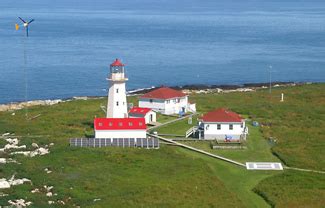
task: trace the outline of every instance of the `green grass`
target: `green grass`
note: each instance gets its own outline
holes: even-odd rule
[[[184,119],[180,121],[163,126],[156,129],[154,130],[156,131],[160,134],[171,134],[180,135],[184,135],[185,138],[185,132],[192,127],[196,125],[197,125],[197,115],[196,115],[192,117],[192,124],[188,124],[188,118]]]
[[[278,207],[290,207],[294,208],[299,207],[324,207],[325,201],[325,179],[324,175],[305,172],[301,172],[293,171],[289,170],[284,172],[283,174],[264,179],[261,183],[258,184],[254,191],[262,196],[265,196],[267,200],[269,200],[271,205]]]
[[[157,122],[161,123],[165,123],[172,120],[176,119],[177,117],[172,116],[164,115],[160,113],[157,113]]]
[[[93,117],[105,116],[99,105],[106,105],[106,99],[94,99],[85,101],[81,100],[62,103],[52,106],[40,106],[29,108],[29,117],[41,114],[41,116],[26,123],[23,110],[16,111],[16,115],[12,117],[11,112],[0,112],[0,133],[11,132],[21,136],[21,143],[29,145],[33,142],[43,145],[51,142],[55,143],[49,155],[34,158],[16,157],[21,164],[7,164],[0,167],[0,178],[9,177],[16,172],[18,178],[26,177],[31,179],[34,183],[17,186],[12,189],[2,191],[11,195],[0,199],[0,205],[5,205],[8,199],[22,198],[35,202],[34,207],[45,207],[50,199],[43,194],[31,194],[29,190],[47,185],[54,185],[55,199],[63,199],[69,206],[78,205],[85,207],[250,207],[269,207],[266,201],[274,207],[322,207],[324,200],[324,175],[294,171],[248,171],[242,168],[177,147],[165,146],[158,150],[104,148],[100,149],[72,148],[68,147],[68,138],[89,136],[93,134]],[[198,110],[203,113],[218,107],[226,107],[260,122],[263,126],[259,128],[250,127],[250,135],[248,139],[248,150],[211,150],[208,143],[193,143],[204,149],[242,162],[249,161],[277,161],[276,154],[288,166],[325,170],[324,147],[325,84],[314,84],[294,87],[274,89],[271,96],[264,90],[248,93],[193,95],[190,100],[197,103]],[[189,127],[186,120],[172,125],[160,128],[158,133],[184,134]],[[264,139],[270,137],[277,139],[277,144],[271,148]],[[281,92],[285,92],[285,102],[279,102]],[[54,171],[47,175],[43,170],[47,167]],[[129,102],[136,103],[136,97],[129,97]],[[94,198],[102,198],[94,203]]]
[[[179,148],[162,147],[158,150],[106,148],[99,149],[83,148],[69,148],[68,139],[72,137],[80,137],[89,136],[93,133],[92,122],[94,117],[105,116],[99,106],[105,102],[104,98],[85,101],[81,100],[69,102],[47,107],[42,106],[34,107],[28,110],[30,116],[41,114],[37,119],[26,122],[24,117],[25,111],[20,109],[13,117],[10,112],[1,112],[0,133],[11,132],[19,136],[23,136],[20,143],[29,145],[33,142],[43,145],[53,142],[55,145],[50,149],[51,153],[45,156],[32,158],[27,158],[20,156],[14,156],[21,164],[9,164],[0,169],[0,177],[8,178],[15,173],[17,178],[30,178],[34,184],[26,184],[2,191],[10,196],[0,198],[0,205],[6,205],[8,200],[22,198],[33,202],[35,207],[45,207],[48,200],[63,200],[69,206],[75,205],[105,207],[174,207],[187,207],[191,206],[202,207],[211,207],[215,206],[226,207],[242,207],[243,205],[238,196],[227,189],[214,173],[212,168],[200,159],[196,159],[183,153]],[[54,185],[54,192],[59,195],[50,198],[46,197],[43,189],[41,194],[30,194],[31,189],[43,187],[45,185]],[[53,172],[49,174],[44,173],[44,168],[50,168]],[[94,202],[97,197],[100,201]]]
[[[242,145],[247,147],[244,149],[211,149],[211,141],[183,141],[183,143],[187,144],[194,147],[225,157],[242,163],[249,162],[279,162],[279,159],[272,154],[270,150],[270,146],[264,138],[258,127],[254,127],[248,123],[249,133],[246,143]]]
[[[325,84],[315,84],[285,88],[274,88],[271,95],[265,90],[260,90],[256,92],[244,93],[215,94],[205,95],[198,95],[191,97],[192,101],[197,103],[197,107],[200,112],[205,112],[220,107],[227,107],[234,111],[244,115],[249,115],[252,119],[264,124],[261,129],[265,138],[272,137],[277,138],[278,144],[271,150],[276,154],[288,165],[292,166],[308,168],[321,170],[325,170],[325,161],[323,157],[322,151],[325,145],[323,139],[323,131],[325,124]],[[285,102],[279,102],[282,91],[285,95]]]
[[[241,207],[242,203],[237,196],[228,190],[213,172],[213,169],[200,159],[195,159],[182,152],[177,148],[163,147],[159,150],[127,149],[113,148],[85,149],[61,147],[55,149],[47,156],[30,159],[19,158],[23,165],[9,165],[0,175],[5,176],[18,172],[17,177],[29,177],[33,182],[33,186],[26,184],[6,191],[11,196],[0,198],[0,204],[5,205],[7,200],[14,198],[26,198],[34,202],[34,207],[41,207],[46,206],[49,199],[44,193],[34,194],[30,193],[31,187],[41,187],[45,185],[53,185],[56,196],[50,199],[63,200],[70,206],[74,205],[105,207],[152,207],[156,206],[169,207],[186,207],[190,206],[201,207],[209,207],[219,204],[224,207]],[[47,174],[42,170],[46,167],[52,169],[53,173]],[[99,197],[100,201],[94,202]],[[231,199],[223,200],[231,196]]]

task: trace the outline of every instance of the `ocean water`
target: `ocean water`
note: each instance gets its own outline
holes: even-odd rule
[[[125,0],[28,0],[0,0],[0,103],[27,100],[63,98],[87,95],[105,95],[108,84],[105,79],[108,73],[108,66],[116,58],[121,58],[126,65],[128,80],[127,88],[132,89],[163,85],[208,84],[236,84],[260,82],[268,82],[270,66],[272,79],[278,81],[302,81],[325,82],[325,1],[273,0],[248,0],[244,1],[210,0]],[[23,30],[15,31],[14,24],[19,22],[18,16],[36,20],[30,26],[30,37],[27,39]]]

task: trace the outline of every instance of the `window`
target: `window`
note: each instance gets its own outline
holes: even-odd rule
[[[209,129],[209,125],[207,125],[206,128],[207,131]]]
[[[103,122],[102,124],[100,121],[99,126],[103,126]]]
[[[117,106],[119,106],[119,102],[117,100],[116,105]]]
[[[133,126],[133,123],[131,122],[129,122],[129,126]]]
[[[174,101],[175,104],[177,101],[177,99],[172,100]]]
[[[118,124],[120,127],[124,125],[122,124],[124,123],[120,122]]]
[[[153,99],[148,100],[150,101],[151,104],[153,101]]]
[[[217,124],[217,130],[221,130],[221,124]]]
[[[243,128],[244,124],[242,122],[241,124],[241,128]]]
[[[169,104],[170,102],[170,100],[167,100],[166,103]]]
[[[116,89],[116,93],[119,93],[119,89]]]
[[[180,103],[180,99],[177,99],[177,103]]]
[[[229,124],[229,130],[233,130],[233,124]]]
[[[113,123],[111,122],[109,122],[109,126],[113,126]]]
[[[139,126],[142,126],[144,124],[141,122],[139,122]]]

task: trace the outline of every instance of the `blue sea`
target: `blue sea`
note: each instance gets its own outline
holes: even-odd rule
[[[128,80],[127,86],[128,90],[163,85],[208,84],[237,84],[261,82],[268,82],[271,69],[272,80],[281,81],[302,81],[325,82],[325,0],[319,0],[240,0],[234,1],[220,0],[51,0],[0,0],[0,103],[40,99],[68,98],[73,96],[104,95],[108,84],[106,80],[110,63],[119,57],[126,65]],[[35,20],[30,26],[30,37],[26,39],[24,30],[15,30],[14,25],[19,22],[18,16],[28,20],[34,18]]]

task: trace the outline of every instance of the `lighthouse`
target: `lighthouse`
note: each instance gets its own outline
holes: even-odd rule
[[[126,89],[125,84],[128,79],[125,77],[125,73],[124,64],[118,59],[116,59],[110,66],[110,73],[107,79],[109,82],[108,100],[107,109],[107,118],[127,118],[128,116],[127,110]]]

